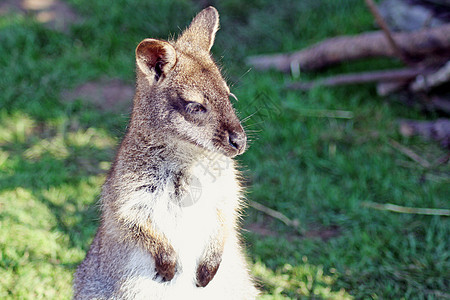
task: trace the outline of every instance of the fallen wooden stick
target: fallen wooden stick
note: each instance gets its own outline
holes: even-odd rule
[[[387,24],[381,15],[377,7],[373,1],[374,0],[365,0],[366,4],[374,17],[377,23],[380,27],[384,33],[390,45],[398,58],[402,59],[404,63],[409,64],[410,62],[407,56],[397,44],[392,36],[392,34]]]
[[[402,145],[394,140],[390,140],[389,143],[392,147],[398,150],[402,153],[410,158],[422,166],[423,168],[428,169],[431,167],[431,164],[425,159],[421,157],[412,150]]]
[[[450,216],[450,210],[446,209],[419,208],[413,207],[406,207],[388,203],[386,204],[381,204],[373,202],[369,202],[365,201],[360,204],[365,207],[372,208],[380,210],[391,211],[399,213],[418,214],[429,215]]]
[[[442,146],[446,147],[450,147],[450,120],[446,119],[436,119],[438,120],[428,121],[404,120],[399,121],[399,125],[400,133],[404,136],[409,137],[415,135],[419,135],[427,139],[432,139],[440,142]]]
[[[286,224],[286,225],[294,228],[300,232],[298,233],[304,234],[299,226],[300,225],[298,220],[292,220],[287,217],[283,214],[270,208],[263,205],[257,202],[249,200],[248,202],[249,206],[253,207],[255,209],[265,213],[266,214],[281,221]]]
[[[396,54],[390,45],[382,31],[376,31],[353,36],[342,36],[328,39],[303,50],[293,53],[251,56],[247,59],[247,63],[258,70],[263,70],[274,68],[283,72],[289,72],[298,68],[302,71],[319,69],[340,62],[370,57],[396,57]],[[450,24],[444,25],[418,31],[410,32],[393,33],[392,36],[398,46],[410,57],[422,57],[429,56],[435,53],[447,54],[450,53]]]
[[[444,84],[450,82],[450,60],[445,65],[434,73],[432,73],[427,76],[418,76],[415,81],[410,84],[410,90],[414,92],[424,91],[428,91],[433,88]]]
[[[408,80],[403,80],[399,81],[382,81],[377,83],[376,90],[378,95],[381,96],[386,96],[388,95],[399,91],[407,86],[409,82]]]
[[[310,82],[296,82],[288,84],[287,88],[291,89],[304,90],[308,90],[313,88],[317,86],[334,86],[359,83],[375,82],[398,81],[407,81],[412,79],[421,74],[427,74],[431,71],[427,70],[410,68],[405,69],[400,69],[376,71],[368,72],[345,74],[330,77]]]

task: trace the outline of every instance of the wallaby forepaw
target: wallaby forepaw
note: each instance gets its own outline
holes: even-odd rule
[[[196,275],[197,283],[196,282],[197,287],[204,287],[208,285],[209,283],[214,277],[219,267],[220,263],[209,263],[203,262],[205,263],[200,263],[197,269]]]
[[[177,260],[175,254],[162,253],[156,256],[155,259],[155,267],[157,274],[161,277],[163,281],[168,281],[172,280],[175,275],[177,270],[176,266],[177,264]]]

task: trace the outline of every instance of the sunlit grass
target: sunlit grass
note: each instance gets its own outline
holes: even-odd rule
[[[337,291],[331,289],[338,276],[333,268],[329,271],[330,275],[324,275],[323,266],[312,265],[308,263],[306,256],[304,256],[300,265],[294,266],[287,264],[274,271],[266,267],[264,263],[260,262],[256,262],[253,266],[252,273],[270,294],[261,298],[264,299],[289,299],[286,294],[296,297],[296,295],[301,295],[305,297],[317,297],[327,299],[354,299],[342,288]]]
[[[438,145],[415,138],[404,138],[396,132],[396,118],[427,118],[418,111],[391,103],[374,95],[374,88],[368,85],[330,89],[318,88],[306,93],[287,91],[283,85],[293,80],[292,76],[272,71],[258,74],[244,64],[246,55],[270,52],[292,51],[337,34],[350,34],[373,29],[373,20],[362,1],[248,1],[225,0],[215,3],[221,15],[221,27],[212,50],[227,74],[228,81],[240,101],[233,103],[242,118],[253,115],[245,122],[251,141],[249,150],[239,159],[248,184],[248,197],[299,221],[303,234],[251,208],[246,211],[244,225],[255,224],[266,231],[244,233],[253,274],[262,285],[262,299],[292,299],[313,298],[336,299],[436,299],[448,297],[449,275],[449,220],[441,217],[407,215],[373,210],[360,206],[363,201],[432,208],[448,208],[448,164],[429,170],[421,167],[391,146],[390,141],[395,140],[412,149],[431,162],[447,154]],[[0,299],[70,299],[72,274],[85,255],[98,224],[98,199],[101,187],[119,141],[126,128],[127,112],[114,113],[101,111],[81,99],[66,103],[61,96],[64,91],[92,79],[115,77],[132,83],[134,79],[134,47],[145,37],[164,38],[177,34],[200,8],[194,2],[179,0],[161,2],[136,0],[104,1],[69,0],[85,21],[63,33],[51,30],[27,17],[9,15],[0,17],[0,96]],[[389,60],[370,60],[332,68],[327,74],[398,66],[400,62]],[[300,77],[310,79],[318,75],[301,73]]]
[[[2,111],[0,117],[0,145],[4,145],[7,143],[23,143],[30,134],[35,127],[35,123],[34,119],[25,114],[16,113],[11,115],[7,114],[6,111]]]

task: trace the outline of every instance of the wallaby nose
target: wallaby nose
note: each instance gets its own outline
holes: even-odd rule
[[[246,143],[247,139],[245,132],[229,132],[228,139],[229,145],[231,146],[238,151],[238,154],[242,154],[244,151],[246,147]]]

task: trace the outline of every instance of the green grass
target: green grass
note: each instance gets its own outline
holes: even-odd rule
[[[212,52],[224,69],[233,91],[240,99],[235,105],[242,118],[254,114],[245,124],[252,137],[251,148],[239,159],[249,182],[248,197],[299,221],[303,236],[283,224],[251,208],[247,209],[244,225],[264,227],[269,232],[263,236],[251,231],[244,233],[253,273],[261,283],[264,299],[332,298],[337,299],[441,299],[450,297],[449,220],[445,217],[399,214],[365,208],[360,204],[364,201],[418,207],[449,208],[449,169],[447,165],[431,170],[425,170],[392,147],[388,141],[396,140],[432,162],[446,153],[438,145],[415,138],[403,138],[396,130],[396,118],[425,119],[420,112],[377,97],[372,85],[356,86],[298,92],[283,90],[284,84],[292,80],[290,76],[272,71],[261,73],[249,69],[244,62],[247,55],[296,50],[337,34],[351,34],[373,29],[373,21],[362,0],[314,1],[225,0],[213,2],[221,14],[221,27]],[[84,20],[65,33],[53,31],[31,19],[12,14],[0,16],[0,190],[0,299],[62,299],[71,297],[71,276],[85,255],[98,223],[97,201],[102,183],[128,119],[126,112],[104,112],[80,100],[70,103],[61,101],[61,93],[87,81],[102,78],[120,78],[130,83],[134,81],[134,47],[145,37],[165,38],[176,35],[201,8],[197,3],[184,0],[160,1],[104,1],[70,0],[70,4]],[[371,60],[332,68],[325,74],[398,66],[399,62],[390,60]],[[353,112],[351,120],[323,116],[323,110],[344,110]],[[307,80],[323,74],[301,74]],[[333,235],[322,239],[328,231]]]

